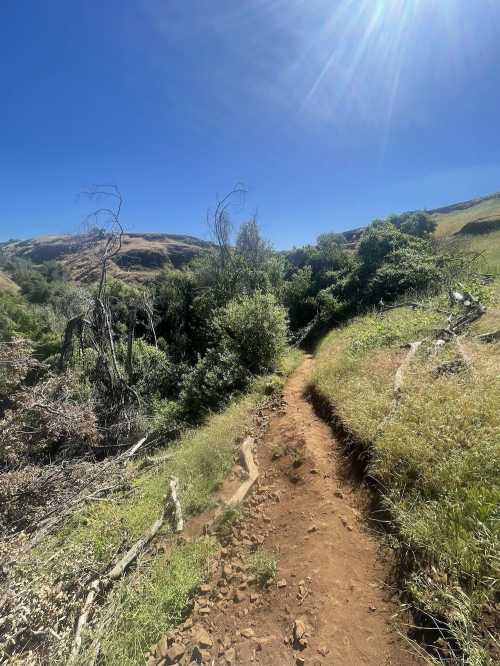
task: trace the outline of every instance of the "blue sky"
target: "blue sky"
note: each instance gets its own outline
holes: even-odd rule
[[[0,107],[0,239],[76,231],[89,206],[75,197],[89,183],[116,182],[124,196],[123,222],[130,231],[162,231],[206,236],[206,209],[238,181],[248,188],[245,210],[236,215],[235,222],[256,212],[264,233],[279,249],[313,241],[321,232],[351,228],[398,210],[432,207],[500,190],[500,2],[493,0],[93,0],[1,0],[0,78],[3,98]]]

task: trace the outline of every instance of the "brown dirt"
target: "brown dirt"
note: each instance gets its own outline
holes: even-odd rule
[[[282,408],[271,415],[269,427],[257,452],[261,477],[255,490],[247,499],[242,520],[222,541],[224,545],[213,578],[196,601],[192,615],[178,632],[162,640],[149,664],[169,664],[167,649],[180,645],[185,651],[179,663],[190,663],[194,656],[199,663],[275,666],[301,665],[312,666],[415,666],[422,663],[410,650],[408,642],[401,637],[396,622],[401,623],[401,608],[396,594],[388,585],[391,557],[382,551],[380,539],[367,528],[368,498],[364,487],[346,478],[342,455],[329,427],[318,417],[304,395],[314,362],[309,356],[286,384]],[[277,579],[263,588],[255,581],[248,563],[253,552],[264,549],[275,554],[279,563]],[[212,644],[196,649],[200,627],[208,632]],[[294,624],[305,632],[301,639],[294,639]]]

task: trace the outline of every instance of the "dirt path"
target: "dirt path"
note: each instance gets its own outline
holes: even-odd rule
[[[286,384],[282,409],[270,417],[269,428],[257,451],[261,477],[258,487],[246,501],[243,519],[227,538],[221,561],[210,585],[203,587],[204,596],[197,600],[193,614],[181,631],[164,643],[164,656],[172,642],[186,649],[180,663],[191,663],[193,644],[202,648],[194,653],[199,662],[218,665],[256,663],[266,666],[310,665],[319,666],[415,666],[421,662],[409,652],[408,645],[399,635],[394,624],[399,607],[392,591],[387,588],[389,564],[380,554],[380,541],[368,531],[362,513],[367,499],[363,489],[342,480],[338,451],[330,429],[315,413],[303,395],[315,361],[309,356]],[[247,565],[252,552],[258,549],[276,553],[279,565],[278,580],[264,590],[256,584]],[[200,630],[206,630],[210,638],[201,646]]]

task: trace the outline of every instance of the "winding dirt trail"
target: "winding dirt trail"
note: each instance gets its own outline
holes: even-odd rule
[[[193,613],[178,637],[170,640],[197,641],[200,629],[208,633],[210,641],[198,656],[198,663],[276,666],[302,665],[309,666],[416,666],[423,663],[413,654],[394,626],[400,609],[396,595],[388,587],[390,560],[381,554],[380,540],[368,531],[363,514],[367,501],[364,489],[346,479],[335,440],[330,429],[316,414],[303,395],[314,365],[313,357],[308,357],[286,384],[282,408],[269,416],[269,427],[257,452],[261,477],[255,491],[246,499],[243,519],[227,538],[221,561],[212,581],[204,589],[205,596],[197,600]],[[263,591],[256,583],[246,563],[256,548],[275,552],[279,563],[278,580]],[[186,652],[186,664],[192,660],[190,647]]]

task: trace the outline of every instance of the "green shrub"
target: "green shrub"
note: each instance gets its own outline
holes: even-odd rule
[[[190,373],[186,375],[181,385],[180,399],[184,413],[192,421],[198,420],[211,411],[218,411],[229,402],[232,397],[248,386],[250,375],[241,365],[239,355],[223,341],[219,345],[208,350],[205,356],[201,358]]]
[[[243,367],[253,374],[260,374],[274,371],[286,347],[288,330],[286,310],[278,304],[273,294],[258,292],[251,296],[244,296],[233,300],[220,310],[215,319],[215,329],[220,331],[221,335],[225,336],[228,344],[239,358]]]
[[[276,557],[273,554],[263,550],[260,550],[251,556],[249,563],[250,571],[258,578],[259,582],[263,585],[276,577],[278,569],[278,565]]]
[[[183,428],[184,424],[183,411],[182,405],[178,401],[154,399],[152,404],[151,415],[149,421],[149,430],[156,436],[167,441],[177,436]]]

